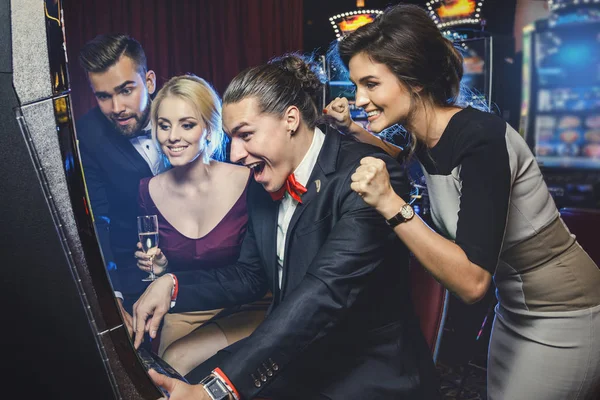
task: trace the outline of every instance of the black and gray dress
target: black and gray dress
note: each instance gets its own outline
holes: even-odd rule
[[[419,149],[417,155],[425,175],[431,203],[432,219],[438,231],[461,247],[470,261],[488,270],[494,277],[498,300],[489,351],[488,368],[488,398],[492,400],[564,400],[583,399],[600,376],[600,271],[566,228],[548,191],[537,163],[522,137],[499,117],[471,108],[467,108],[454,115],[439,141],[432,149]]]

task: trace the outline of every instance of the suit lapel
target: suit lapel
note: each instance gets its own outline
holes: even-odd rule
[[[127,160],[141,173],[148,176],[148,171],[151,171],[147,163],[134,146],[129,139],[120,134],[110,123],[102,114],[102,117],[105,127],[102,131],[109,142],[119,151],[123,158]]]
[[[149,165],[147,163],[131,142],[126,138],[119,135],[119,136],[111,138],[118,143],[116,147],[120,150],[123,155],[136,169],[142,173],[146,174],[150,169]]]
[[[326,176],[336,171],[336,165],[341,139],[339,132],[326,133],[324,142],[306,187],[307,191],[302,197],[302,203],[298,205],[291,219],[287,232],[287,238],[291,237],[288,233],[292,232],[298,220],[304,211],[308,206],[318,195],[322,187],[326,186],[328,177]],[[289,243],[286,239],[286,254]]]
[[[300,217],[310,204],[318,195],[321,187],[327,184],[327,178],[317,163],[307,184],[307,192],[302,197],[302,203],[298,204],[291,219],[287,230],[286,243],[286,254],[289,243],[288,240]],[[317,181],[319,181],[319,192],[317,189]]]
[[[317,198],[322,188],[326,185],[328,180],[327,175],[335,172],[337,159],[341,140],[341,135],[337,132],[326,133],[324,142],[306,187],[308,191],[302,197],[302,203],[298,204],[291,219],[286,233],[285,254],[284,260],[282,286],[282,294],[285,289],[285,277],[287,269],[289,265],[289,259],[286,254],[289,254],[290,240],[296,225],[300,218],[311,202]]]

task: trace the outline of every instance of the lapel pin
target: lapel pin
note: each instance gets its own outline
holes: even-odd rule
[[[318,178],[317,180],[315,180],[316,189],[317,193],[320,191],[321,186],[321,182]]]

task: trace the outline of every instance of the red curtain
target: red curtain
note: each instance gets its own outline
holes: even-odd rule
[[[64,0],[63,5],[70,76],[71,80],[73,110],[77,118],[96,105],[84,72],[77,62],[79,50],[89,40],[101,33],[122,33],[129,34],[140,42],[144,48],[148,59],[148,67],[156,72],[159,87],[170,77],[190,72],[202,77],[212,83],[218,92],[222,94],[228,83],[235,75],[245,68],[265,62],[274,56],[288,52],[302,50],[303,26],[303,0]]]

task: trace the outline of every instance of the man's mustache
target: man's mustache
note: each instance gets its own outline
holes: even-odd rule
[[[115,120],[122,119],[133,118],[138,119],[137,115],[135,114],[112,114],[111,118]]]

